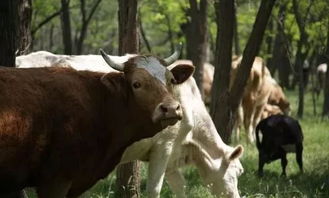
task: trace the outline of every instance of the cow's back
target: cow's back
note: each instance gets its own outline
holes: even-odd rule
[[[93,152],[93,140],[101,137],[94,137],[90,132],[93,130],[102,130],[101,119],[102,110],[101,109],[102,93],[97,90],[101,90],[100,83],[95,82],[100,78],[90,78],[85,76],[70,69],[56,68],[34,69],[12,69],[0,68],[0,184],[4,184],[8,191],[13,186],[27,185],[25,184],[34,185],[51,176],[51,172],[59,172],[70,175],[73,169],[78,168],[85,155],[80,154],[86,152]],[[15,178],[11,181],[6,179],[10,178]],[[87,143],[88,139],[92,143]]]

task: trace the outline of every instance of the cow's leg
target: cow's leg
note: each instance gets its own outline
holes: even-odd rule
[[[38,198],[65,198],[71,186],[71,182],[69,181],[62,181],[54,179],[52,181],[48,181],[43,183],[39,186],[38,185],[37,190]]]
[[[264,106],[258,106],[257,108],[256,106],[255,112],[253,116],[252,123],[252,132],[253,138],[255,141],[255,131],[256,127],[259,122],[261,118],[261,115],[264,109]]]
[[[281,175],[284,176],[286,176],[286,167],[288,162],[286,157],[286,153],[284,153],[286,152],[282,153],[281,159],[282,173]]]
[[[297,145],[296,143],[296,160],[299,166],[301,172],[303,173],[303,166],[302,157],[303,147],[302,143],[298,143]]]
[[[244,116],[243,120],[244,124],[244,127],[247,133],[248,137],[248,143],[252,143],[254,142],[253,129],[254,131],[252,124],[252,120],[254,116],[254,112],[255,110],[253,107],[248,109],[243,109]]]
[[[169,158],[171,153],[172,148],[172,144],[168,144],[170,145],[156,145],[152,150],[149,161],[149,167],[148,176],[147,187],[148,197],[151,198],[159,198],[160,196],[161,189],[163,184],[163,181]]]
[[[263,175],[263,169],[265,162],[261,154],[259,152],[259,165],[258,172],[258,176],[262,177]]]
[[[185,191],[185,186],[186,186],[184,177],[183,176],[178,169],[171,169],[171,170],[166,172],[166,178],[171,190],[174,192],[177,198],[186,198]]]

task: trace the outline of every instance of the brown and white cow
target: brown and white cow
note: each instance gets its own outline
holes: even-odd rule
[[[169,125],[175,124],[182,116],[182,111],[179,102],[174,99],[167,88],[183,82],[193,73],[193,67],[188,65],[178,65],[170,71],[164,67],[174,61],[177,57],[177,53],[170,57],[163,60],[150,56],[136,56],[121,64],[116,63],[103,53],[104,58],[109,65],[122,73],[113,72],[107,74],[84,71],[78,71],[68,68],[29,68],[25,69],[11,68],[0,68],[0,197],[10,197],[24,188],[30,186],[35,187],[39,198],[54,198],[77,197],[114,169],[119,162],[124,150],[133,143],[143,138],[151,137]]]
[[[243,124],[245,129],[247,133],[249,142],[255,142],[255,134],[254,132],[257,124],[260,120],[262,111],[267,103],[269,97],[271,92],[271,81],[272,77],[269,71],[265,65],[263,59],[259,57],[255,57],[245,89],[240,107],[239,106],[238,120],[235,127],[237,137],[239,137],[239,131],[238,126]],[[242,58],[241,56],[232,62],[231,79],[231,86],[236,78],[237,70],[241,62]]]
[[[147,183],[148,198],[159,198],[165,172],[167,175],[167,180],[170,184],[171,188],[178,197],[185,197],[184,186],[185,181],[179,171],[179,168],[188,164],[196,166],[206,184],[211,188],[214,195],[220,196],[227,195],[228,197],[235,198],[240,197],[237,186],[238,180],[238,176],[242,173],[243,169],[240,163],[239,158],[242,152],[242,147],[233,148],[223,143],[211,119],[203,102],[197,86],[192,76],[189,79],[180,85],[174,87],[174,96],[181,102],[183,113],[182,121],[166,128],[151,138],[147,138],[134,143],[125,150],[120,163],[128,162],[134,160],[141,160],[149,162],[149,169]],[[104,63],[100,56],[94,55],[82,55],[80,56],[70,56],[69,60],[60,61],[67,63],[63,66],[79,69],[84,68],[86,62],[92,61],[97,63],[95,67],[91,66],[90,70],[98,70],[103,71],[103,65],[97,66]],[[181,64],[192,64],[184,60],[178,60],[169,67]],[[126,56],[120,57],[113,57],[120,62],[126,58]]]

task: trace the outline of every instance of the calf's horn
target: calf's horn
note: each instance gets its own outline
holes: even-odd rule
[[[124,67],[124,66],[121,62],[121,64],[116,63],[112,60],[111,59],[101,48],[100,50],[99,50],[102,56],[106,63],[114,69],[119,71],[123,71]]]
[[[174,53],[170,56],[164,59],[165,65],[165,66],[169,66],[170,65],[178,59],[180,55],[182,48],[182,43],[180,43],[176,48]]]

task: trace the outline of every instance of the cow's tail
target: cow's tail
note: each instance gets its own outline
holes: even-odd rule
[[[259,135],[260,129],[260,124],[258,124],[256,128],[256,145],[258,149],[259,150],[261,146]]]

